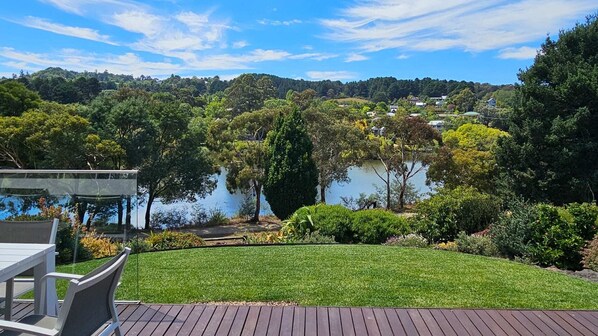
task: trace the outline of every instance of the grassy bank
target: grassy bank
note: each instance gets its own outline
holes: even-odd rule
[[[518,308],[553,309],[598,309],[598,284],[530,266],[505,260],[427,249],[412,249],[375,245],[229,247],[146,253],[131,257],[117,296],[121,299],[138,299],[152,303],[184,303],[222,301],[282,301],[308,305],[352,306],[435,307]],[[58,271],[84,273],[102,262],[97,260],[74,265],[61,266]],[[137,297],[136,270],[137,261],[139,266],[139,297]]]

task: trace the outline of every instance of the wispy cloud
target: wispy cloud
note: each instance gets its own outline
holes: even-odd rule
[[[598,3],[594,0],[517,0],[513,1],[499,0],[480,1],[476,0],[422,0],[415,2],[403,0],[364,0],[341,11],[340,18],[321,20],[321,24],[330,30],[326,38],[338,41],[356,44],[361,51],[372,52],[387,49],[395,49],[421,51],[431,51],[453,49],[475,52],[508,48],[540,39],[548,33],[555,33],[566,24],[598,9]]]
[[[302,23],[302,20],[297,19],[285,20],[276,20],[262,19],[257,21],[258,23],[262,25],[281,26],[288,26]]]
[[[8,60],[4,65],[10,65],[10,63],[18,62],[18,68],[30,71],[34,71],[50,67],[63,67],[68,63],[69,70],[82,71],[92,71],[96,70],[101,71],[108,70],[109,72],[123,74],[132,74],[136,76],[151,74],[154,76],[164,76],[178,72],[182,69],[179,65],[168,62],[147,62],[134,53],[127,53],[119,55],[106,54],[98,55],[91,53],[70,49],[63,49],[55,53],[35,53],[18,51],[12,48],[0,48],[0,55]]]
[[[27,27],[48,31],[57,34],[75,37],[95,41],[113,45],[117,45],[116,43],[111,41],[109,36],[100,34],[97,30],[81,27],[68,26],[61,24],[52,22],[48,20],[41,18],[30,16],[21,21],[12,21]]]
[[[329,53],[316,53],[310,52],[312,53],[304,53],[291,55],[287,58],[296,60],[305,59],[309,59],[318,61],[322,61],[324,60],[338,57],[338,55]]]
[[[247,41],[241,40],[239,41],[237,41],[233,42],[232,47],[236,49],[240,49],[249,46],[249,43]]]
[[[369,59],[370,58],[364,55],[355,53],[351,53],[346,57],[345,62],[349,62],[364,61]]]
[[[357,73],[347,71],[308,71],[306,74],[309,79],[316,80],[349,80],[357,78]]]
[[[533,59],[538,54],[538,50],[535,48],[524,46],[517,48],[506,48],[499,51],[498,58],[505,59]]]
[[[410,58],[410,56],[406,54],[401,54],[396,57],[396,58],[400,60],[404,60]]]
[[[128,0],[40,0],[43,2],[48,3],[66,12],[67,12],[79,15],[84,15],[88,13],[103,13],[98,9],[118,8],[122,10],[131,10],[140,8],[144,5]]]

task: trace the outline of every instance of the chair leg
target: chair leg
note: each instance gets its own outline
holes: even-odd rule
[[[14,290],[14,279],[11,278],[6,281],[5,305],[4,313],[5,319],[6,320],[11,322],[12,316],[13,294]]]

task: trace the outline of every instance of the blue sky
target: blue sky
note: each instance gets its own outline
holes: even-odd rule
[[[31,72],[53,66],[79,71],[105,71],[136,75],[149,75],[162,78],[174,73],[183,76],[219,76],[227,80],[245,72],[267,73],[285,77],[312,80],[326,79],[348,81],[384,76],[408,79],[428,77],[504,84],[517,82],[517,70],[527,68],[546,36],[557,37],[559,29],[568,29],[598,10],[598,0],[422,0],[414,1],[366,0],[352,1],[330,0],[310,1],[170,0],[139,1],[123,0],[0,0],[0,76],[9,76],[22,70]]]

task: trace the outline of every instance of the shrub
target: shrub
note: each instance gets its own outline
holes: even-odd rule
[[[187,210],[183,208],[173,208],[168,210],[154,212],[151,216],[151,224],[154,229],[173,229],[180,228],[191,225],[191,221],[188,220],[187,215]]]
[[[544,204],[537,204],[538,216],[537,220],[531,223],[531,245],[529,250],[530,258],[534,261],[544,266],[550,265],[554,265],[560,268],[572,269],[576,269],[580,268],[581,257],[580,252],[584,244],[583,238],[578,235],[573,224],[567,221],[561,216],[557,207]]]
[[[520,200],[514,200],[510,207],[511,210],[504,212],[496,223],[490,228],[490,237],[499,250],[501,254],[511,259],[529,256],[531,236],[531,223],[537,220],[538,215],[535,205],[524,202]]]
[[[215,226],[226,225],[230,223],[230,220],[222,210],[218,208],[212,208],[214,209],[210,209],[207,221],[204,226]]]
[[[592,208],[588,206],[572,204],[566,208],[559,208],[551,205],[541,204],[532,205],[517,201],[512,210],[502,215],[500,219],[492,228],[490,232],[492,239],[502,254],[512,258],[525,260],[545,266],[552,265],[562,268],[571,269],[579,269],[582,257],[580,252],[584,244],[584,240],[581,234],[587,233],[590,227]]]
[[[401,235],[409,233],[410,229],[406,219],[384,210],[378,209],[373,209],[369,210],[364,210],[353,213],[352,220],[352,229],[354,233],[354,241],[369,244],[379,244],[385,242],[388,237],[395,235]]]
[[[94,259],[108,257],[116,255],[121,249],[119,245],[113,242],[108,238],[101,235],[98,235],[93,232],[88,232],[80,240],[82,246],[89,251]]]
[[[583,264],[585,267],[598,272],[598,234],[594,238],[583,251]]]
[[[316,232],[311,232],[306,234],[302,237],[294,238],[287,240],[288,243],[315,244],[328,244],[335,243],[335,237],[323,234],[319,231],[314,231]]]
[[[245,195],[245,196],[242,202],[239,207],[237,214],[238,217],[243,218],[247,220],[251,219],[254,215],[256,208],[256,202],[255,198],[250,195]]]
[[[457,242],[450,241],[448,242],[441,242],[435,245],[434,247],[435,249],[451,251],[458,251],[458,247],[456,243]]]
[[[63,264],[66,263],[77,262],[92,259],[92,253],[83,246],[78,238],[79,231],[76,228],[69,224],[61,224],[57,232],[56,241],[56,249],[58,253],[57,259],[57,263]]]
[[[487,256],[492,257],[496,257],[500,255],[499,251],[497,247],[488,236],[470,235],[465,234],[464,232],[460,232],[457,237],[455,241],[457,247],[457,251],[471,254]]]
[[[152,232],[146,240],[146,242],[150,245],[152,250],[161,250],[178,249],[196,247],[206,245],[202,238],[192,233],[187,233],[171,231],[164,231],[160,233],[156,233]]]
[[[467,187],[460,187],[451,190],[443,189],[430,198],[419,203],[417,207],[417,222],[419,227],[419,231],[427,238],[432,241],[444,241],[453,240],[457,235],[461,231],[471,234],[485,229],[498,219],[500,208],[500,203],[496,198],[488,194],[478,192],[475,188]]]
[[[141,239],[137,237],[136,238],[128,242],[127,242],[126,246],[131,248],[131,253],[141,253],[151,251],[152,248],[150,244],[145,239]]]
[[[387,239],[384,245],[393,246],[412,247],[419,248],[424,248],[429,246],[427,239],[418,234],[412,233],[411,234],[399,236],[393,236]]]
[[[276,233],[274,232],[258,232],[256,233],[250,233],[246,235],[246,240],[248,244],[270,244],[283,243],[284,239],[281,232]]]
[[[585,240],[591,240],[598,231],[598,206],[588,203],[571,203],[566,208],[567,212],[571,215],[572,219],[571,219],[574,229],[580,237]]]
[[[311,218],[310,224],[313,225],[312,231],[318,231],[323,235],[330,236],[334,236],[336,241],[342,243],[347,243],[351,242],[353,238],[353,234],[351,226],[351,217],[354,213],[352,211],[340,205],[315,205],[317,206],[306,207],[298,210],[298,214],[306,214],[308,211]]]

